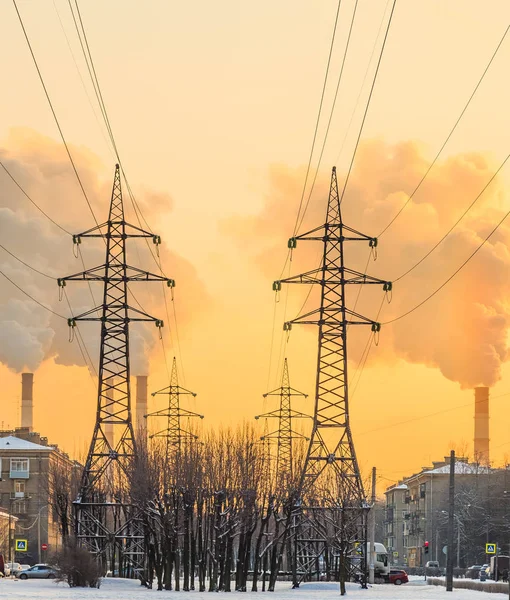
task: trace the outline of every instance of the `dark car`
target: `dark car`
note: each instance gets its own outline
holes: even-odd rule
[[[407,573],[403,570],[399,570],[391,569],[389,575],[389,583],[392,583],[396,585],[400,585],[404,583],[408,583],[408,578]]]
[[[479,577],[480,570],[482,569],[482,565],[472,565],[466,570],[465,577],[468,578],[474,579],[478,579]]]
[[[42,564],[38,564],[19,573],[19,579],[25,580],[28,579],[54,579],[57,573],[55,569],[48,565]]]

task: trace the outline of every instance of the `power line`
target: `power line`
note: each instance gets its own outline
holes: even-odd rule
[[[510,153],[507,156],[482,189],[472,202],[459,218],[453,225],[433,247],[416,263],[413,266],[403,273],[397,278],[393,280],[393,283],[398,282],[410,273],[428,258],[438,247],[446,239],[469,212],[484,193],[505,165],[510,157]]]
[[[46,306],[36,299],[17,284],[9,277],[2,271],[0,269],[0,274],[4,276],[8,281],[22,293],[35,303],[47,311],[58,317],[67,321],[67,318]]]
[[[86,354],[89,360],[93,370],[97,378],[97,373],[92,361],[89,353],[80,331],[77,330],[78,337],[77,338],[77,342],[84,362],[90,372],[90,368],[84,354]],[[0,248],[1,248],[12,257],[26,267],[43,276],[54,281],[56,280],[56,278],[41,271],[40,271],[22,260],[4,246],[0,244]],[[42,307],[59,317],[65,319],[65,317],[54,311],[41,303],[29,294],[14,282],[6,275],[2,271],[2,275],[13,285],[25,295]],[[72,316],[74,316],[72,308],[67,294],[64,289],[64,294]]]
[[[13,3],[31,55],[39,77],[42,86],[52,113],[60,135],[75,174],[82,192],[93,218],[95,223],[99,228],[99,224],[96,218],[90,202],[78,172],[64,135],[47,89],[34,53],[26,30],[20,13],[17,6],[16,0],[13,0]]]
[[[343,151],[347,137],[350,131],[357,108],[365,85],[372,60],[374,56],[378,40],[382,30],[387,10],[391,0],[387,0],[381,19],[377,33],[375,38],[370,57],[367,64],[363,79],[356,101],[355,105],[351,113],[348,126],[346,129],[338,155],[335,162],[337,163]]]
[[[0,248],[1,248],[8,254],[26,267],[39,274],[40,275],[53,280],[55,282],[56,278],[41,271],[37,269],[29,264],[25,262],[10,251],[4,246],[0,243]]]
[[[55,0],[53,0],[53,5],[59,21],[60,26],[66,40],[67,45],[73,61],[82,86],[93,114],[99,130],[108,150],[115,159],[115,156],[107,140],[102,127],[99,121],[96,111],[94,107],[83,78],[74,53],[72,49],[71,44],[58,10],[57,5]]]
[[[490,59],[463,109],[453,126],[448,135],[424,174],[404,204],[388,224],[381,232],[378,237],[381,237],[391,226],[399,216],[409,203],[420,188],[425,179],[432,169],[457,127],[465,113],[477,91],[497,54],[510,28],[510,24],[506,29],[503,35]]]
[[[385,48],[387,39],[391,24],[397,0],[393,0],[392,7],[387,26],[375,72],[364,113],[352,157],[340,197],[340,202],[342,202],[350,176],[357,151],[370,105],[373,93],[377,79]]]
[[[311,163],[317,137],[319,124],[325,95],[331,61],[335,40],[340,9],[341,5],[341,0],[339,0],[336,13],[333,31],[330,46],[328,58],[318,111],[308,163],[306,174],[295,223],[293,234],[294,236],[297,230],[299,218],[305,194],[306,187],[311,166]]]
[[[358,0],[356,0],[355,3],[351,20],[345,48],[341,66],[334,97],[325,134],[321,150],[315,171],[314,179],[310,188],[308,196],[297,230],[301,227],[306,214],[318,174],[329,132],[336,104],[338,94],[346,60],[355,19],[358,4]]]
[[[449,412],[455,411],[462,408],[473,406],[473,401],[465,404],[455,406],[440,410],[435,412],[422,415],[405,420],[396,422],[376,428],[363,432],[356,434],[359,436],[366,435],[387,429],[422,420],[428,418],[436,416]],[[510,392],[495,396],[491,396],[492,400],[506,396],[510,394]],[[480,400],[478,401],[475,400],[474,404],[484,401]]]
[[[71,1],[68,2],[87,67],[88,71],[101,112],[116,156],[122,172],[133,208],[135,216],[141,229],[142,227],[142,219],[151,234],[152,230],[139,205],[133,193],[127,177],[120,157],[101,89],[83,21],[79,7],[78,0],[74,0],[76,11],[76,16]],[[175,326],[177,346],[179,351],[179,359],[183,380],[185,383],[185,376],[181,351],[176,308],[175,303],[175,299],[172,295],[172,302],[173,318]],[[160,256],[156,257],[147,239],[144,240],[154,261],[158,267],[161,275],[166,276],[163,270]],[[164,300],[169,328],[170,326],[170,319],[166,291],[164,291]],[[130,292],[135,301],[140,304],[132,292]]]
[[[30,196],[21,186],[11,173],[7,168],[4,163],[0,159],[0,165],[4,170],[9,177],[24,195],[48,220],[65,233],[69,235],[73,235],[70,232],[60,225],[47,214]]]
[[[478,246],[458,268],[454,272],[450,277],[446,280],[433,292],[426,297],[426,298],[413,308],[401,315],[383,323],[385,325],[396,322],[412,313],[421,307],[438,293],[462,270],[479,251],[499,228],[508,217],[510,215],[510,211],[508,211],[493,229],[483,240]]]

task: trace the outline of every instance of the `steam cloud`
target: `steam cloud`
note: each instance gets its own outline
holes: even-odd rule
[[[61,145],[31,130],[14,128],[0,153],[0,158],[27,193],[64,228],[74,234],[94,226],[90,212],[80,192],[65,153]],[[5,278],[0,288],[0,361],[14,371],[35,370],[42,361],[51,357],[59,364],[84,366],[77,342],[70,343],[67,322],[51,314],[14,289]],[[0,167],[0,236],[2,245],[32,266],[56,278],[83,271],[82,262],[74,257],[71,237],[59,229],[44,217],[19,190]],[[66,300],[59,303],[56,281],[43,277],[26,268],[0,248],[0,270],[40,302],[66,317],[70,316]],[[208,298],[192,264],[168,249],[164,237],[160,251],[167,276],[176,279],[180,288],[186,289],[192,299],[178,312],[184,327],[194,313],[201,310]],[[71,149],[89,199],[100,223],[107,219],[114,167],[105,181],[100,181],[95,173],[104,170],[95,156],[80,147]],[[131,326],[131,365],[133,374],[148,373],[150,353],[157,339],[157,331],[153,323]],[[161,284],[153,283],[133,288],[137,298],[148,313],[165,320],[165,329],[172,328],[166,317]],[[172,202],[168,195],[145,190],[136,198],[150,224],[156,209],[159,213],[171,210]],[[77,282],[65,288],[75,315],[94,307],[87,284]],[[81,245],[87,269],[102,264],[104,260],[104,243],[88,240]],[[98,324],[80,324],[80,330],[93,362],[97,364],[99,349]],[[146,249],[141,243],[137,251],[132,250],[128,260],[134,265],[155,272],[159,270]],[[96,305],[102,302],[102,284],[91,285]],[[131,217],[125,199],[126,219],[137,225],[135,217]],[[129,303],[139,308],[131,297]]]
[[[465,388],[477,385],[493,385],[500,377],[502,363],[508,359],[507,329],[509,324],[510,286],[510,223],[504,223],[499,230],[447,287],[410,316],[382,328],[380,348],[370,356],[373,361],[394,361],[399,358],[439,369],[444,376]],[[477,152],[453,156],[436,164],[417,193],[390,230],[380,238],[377,262],[370,262],[368,273],[386,280],[395,279],[422,258],[460,216],[486,184],[495,170],[488,157]],[[361,144],[342,206],[344,222],[369,235],[377,236],[405,202],[429,165],[418,143],[408,142],[393,145],[372,139]],[[384,322],[402,314],[415,306],[447,279],[474,250],[502,217],[505,196],[497,178],[473,208],[452,233],[426,261],[394,286],[392,303],[383,309],[380,320]],[[305,169],[292,170],[279,165],[270,172],[270,189],[263,211],[255,217],[235,217],[223,223],[223,230],[231,235],[250,254],[267,276],[276,279],[285,255],[285,238],[292,234],[295,219],[296,199],[300,197]],[[324,222],[330,174],[324,171],[314,192],[301,233]],[[300,272],[303,261],[309,269],[318,264],[317,247],[310,243],[301,243],[295,252],[292,273]],[[375,319],[381,300],[380,294],[364,290],[357,311]],[[364,272],[368,254],[368,247],[355,243],[347,245],[349,265]],[[354,357],[358,358],[367,339],[350,334]],[[347,297],[352,308],[357,290]],[[277,256],[282,256],[281,264],[274,261]],[[339,171],[339,187],[344,182]],[[313,295],[308,307],[314,306]]]

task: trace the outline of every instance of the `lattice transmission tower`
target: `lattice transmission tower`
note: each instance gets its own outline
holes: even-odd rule
[[[323,244],[322,260],[319,268],[275,282],[272,288],[279,292],[282,283],[320,286],[321,294],[319,307],[284,324],[284,329],[290,331],[293,324],[318,325],[318,351],[313,428],[299,486],[294,525],[295,542],[294,587],[318,569],[319,559],[336,563],[335,569],[355,571],[366,582],[366,519],[368,507],[353,442],[350,424],[347,370],[347,328],[352,325],[369,325],[376,334],[380,329],[380,325],[346,307],[346,287],[352,285],[379,284],[386,291],[391,290],[391,283],[353,270],[345,266],[344,242],[366,242],[375,249],[378,240],[351,228],[343,223],[339,198],[336,168],[333,167],[325,223],[305,233],[291,238],[288,245],[293,251],[298,241],[317,241]]]
[[[157,246],[161,237],[125,222],[119,165],[116,165],[108,221],[73,237],[74,244],[80,244],[83,238],[102,238],[106,245],[106,256],[104,264],[57,280],[62,289],[68,281],[103,282],[103,300],[102,304],[82,314],[68,319],[71,329],[80,321],[100,322],[101,329],[96,420],[77,499],[74,504],[77,539],[103,563],[104,568],[119,569],[119,573],[142,575],[145,559],[142,525],[138,508],[132,503],[130,495],[130,481],[137,453],[132,421],[130,376],[129,329],[132,322],[154,322],[159,329],[163,326],[163,322],[128,304],[128,284],[132,282],[149,281],[165,282],[170,287],[174,287],[174,280],[128,265],[126,259],[126,241],[130,238],[150,238]],[[116,442],[112,442],[114,429]]]
[[[172,366],[170,386],[153,393],[152,396],[163,395],[168,395],[168,406],[165,408],[146,415],[146,417],[161,417],[166,418],[167,423],[165,428],[151,435],[150,438],[164,438],[166,441],[166,456],[167,462],[172,458],[172,454],[179,456],[184,447],[197,440],[198,436],[188,429],[184,428],[182,422],[185,418],[188,422],[193,418],[197,418],[204,419],[203,415],[181,408],[180,403],[180,396],[185,395],[190,395],[196,398],[196,393],[190,391],[180,386],[178,380],[178,374],[176,358],[174,356]]]
[[[291,387],[287,359],[285,358],[284,363],[281,386],[274,390],[263,395],[263,397],[276,396],[280,398],[279,409],[254,417],[258,419],[278,419],[278,429],[269,433],[265,432],[261,439],[265,441],[276,442],[277,446],[276,463],[276,475],[278,479],[278,485],[286,490],[287,484],[293,485],[294,479],[293,439],[300,439],[309,440],[309,438],[294,430],[292,423],[293,419],[311,418],[310,416],[292,409],[292,396],[308,397],[307,395]]]

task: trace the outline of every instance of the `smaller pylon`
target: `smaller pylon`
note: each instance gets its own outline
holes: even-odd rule
[[[152,396],[168,394],[168,407],[164,409],[145,415],[145,417],[167,417],[167,427],[151,435],[150,438],[161,437],[166,438],[167,460],[174,449],[180,452],[185,444],[197,439],[198,437],[190,431],[182,427],[182,418],[197,418],[204,419],[203,415],[180,408],[180,395],[190,395],[194,397],[197,394],[179,386],[176,359],[174,356],[173,361],[170,386],[153,393]]]
[[[280,387],[263,395],[264,398],[271,396],[280,396],[280,405],[278,409],[255,417],[255,419],[265,418],[267,423],[268,418],[278,418],[278,429],[270,433],[265,432],[261,439],[265,441],[276,440],[277,444],[277,450],[276,473],[280,481],[285,481],[292,482],[294,474],[293,464],[294,460],[293,453],[293,439],[310,439],[298,432],[292,430],[292,420],[298,418],[311,418],[310,416],[298,411],[293,410],[291,404],[291,397],[296,396],[307,397],[307,395],[291,387],[287,359],[285,358],[282,377],[282,383]]]

